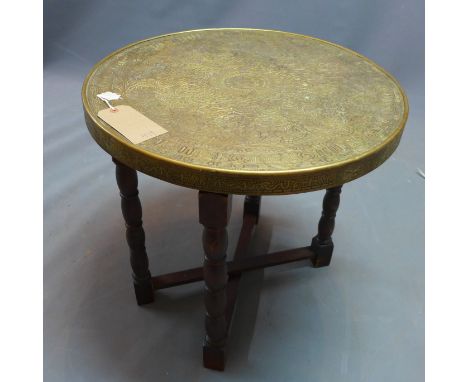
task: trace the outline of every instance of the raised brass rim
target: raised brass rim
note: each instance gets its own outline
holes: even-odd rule
[[[320,174],[362,163],[368,158],[375,164],[369,164],[365,170],[355,172],[352,176],[340,177],[340,181],[331,182],[317,186],[311,186],[301,191],[292,191],[270,192],[252,184],[250,188],[246,187],[245,192],[232,192],[244,194],[289,194],[316,190],[336,186],[342,183],[348,182],[364,175],[384,162],[393,152],[397,146],[407,120],[409,111],[407,96],[396,78],[375,62],[364,56],[350,49],[328,41],[314,37],[296,33],[267,29],[245,28],[205,28],[176,32],[152,37],[131,43],[107,55],[93,66],[87,75],[83,83],[81,94],[88,129],[97,143],[112,155],[119,159],[119,153],[109,152],[100,140],[99,133],[103,132],[126,150],[127,153],[133,152],[136,156],[142,156],[154,160],[154,166],[168,165],[172,169],[179,168],[185,172],[190,171],[194,172],[201,177],[205,174],[224,174],[230,178],[237,176],[242,177],[244,181],[249,178],[256,182],[266,181],[274,183],[276,177],[283,179],[288,176],[296,179],[303,176]],[[86,93],[89,80],[99,66],[103,63],[124,50],[141,43],[173,35],[195,32],[217,30],[234,30],[259,31],[279,33],[296,36],[319,41],[346,51],[365,60],[379,70],[394,82],[403,98],[404,106],[403,115],[397,128],[381,143],[370,150],[355,157],[330,164],[315,167],[287,170],[267,170],[263,171],[249,170],[218,169],[171,159],[145,150],[110,132],[105,128],[106,124],[91,113]],[[137,170],[182,186],[200,189],[198,185],[189,182],[177,181],[164,176],[155,175],[153,169],[134,165],[139,161],[135,158],[133,165]],[[231,192],[218,186],[219,185],[205,191],[220,192]],[[388,146],[395,146],[388,152],[384,149]],[[382,152],[381,156],[377,155]]]

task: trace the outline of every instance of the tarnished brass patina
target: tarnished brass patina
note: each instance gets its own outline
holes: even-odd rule
[[[209,29],[183,32],[156,37],[129,45],[107,56],[92,69],[84,82],[82,96],[86,121],[89,131],[100,146],[118,160],[144,173],[175,184],[211,192],[258,195],[299,193],[336,186],[364,175],[384,162],[397,147],[408,115],[408,106],[405,94],[395,79],[372,61],[346,48],[315,38],[286,32],[246,29]],[[106,91],[122,94],[122,99],[113,103],[130,105],[166,129],[168,133],[135,145],[97,117],[97,112],[107,106],[95,96]]]

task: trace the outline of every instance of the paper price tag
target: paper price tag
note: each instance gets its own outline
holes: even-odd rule
[[[128,139],[134,144],[137,144],[162,134],[167,133],[167,131],[159,125],[128,105],[119,105],[112,109],[110,108],[99,111],[97,116],[100,118]]]

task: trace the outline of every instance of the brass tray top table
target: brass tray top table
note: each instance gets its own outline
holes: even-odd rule
[[[237,28],[197,30],[164,35],[137,42],[114,52],[95,65],[83,83],[82,96],[86,124],[93,138],[113,158],[126,228],[137,304],[152,303],[155,290],[201,280],[205,281],[206,335],[203,351],[204,366],[219,370],[224,370],[226,340],[235,303],[241,272],[310,258],[314,267],[329,266],[333,249],[332,235],[342,185],[371,171],[383,163],[395,150],[401,137],[408,113],[407,98],[396,80],[383,69],[368,59],[346,48],[315,38],[286,32]],[[204,267],[154,277],[150,274],[142,224],[142,211],[137,188],[137,170],[174,184],[199,190],[199,221],[204,227],[203,235]],[[280,252],[251,257],[245,256],[249,241],[259,217],[261,195],[280,195],[309,192],[326,189],[317,235],[308,246]],[[97,116],[98,112],[108,107],[96,95],[108,91],[119,93],[123,98],[113,102],[113,106],[128,105],[169,131],[135,145]],[[233,194],[245,195],[243,224],[233,261],[226,261],[227,230]]]

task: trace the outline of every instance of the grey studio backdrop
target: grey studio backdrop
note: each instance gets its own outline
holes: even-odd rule
[[[116,0],[86,1],[45,1],[44,18],[44,376],[46,381],[230,381],[423,381],[424,374],[424,179],[416,171],[424,169],[424,5],[422,0],[349,0],[319,1],[249,0],[225,1],[193,0],[126,1]],[[80,95],[82,80],[95,62],[119,47],[139,39],[175,31],[216,27],[248,27],[283,30],[311,35],[341,44],[368,56],[396,76],[408,94],[411,112],[402,141],[394,156],[373,173],[344,186],[335,232],[335,252],[330,268],[311,269],[306,262],[252,272],[244,276],[231,333],[226,371],[222,374],[202,368],[201,351],[203,336],[203,285],[199,283],[160,291],[154,304],[139,308],[135,302],[113,163],[90,137],[83,119]],[[140,175],[140,188],[151,270],[154,275],[199,265],[202,260],[201,233],[197,209],[197,192]],[[323,192],[264,198],[261,219],[251,251],[276,251],[308,244],[316,230]],[[241,226],[242,197],[235,197],[229,232],[233,242]]]

